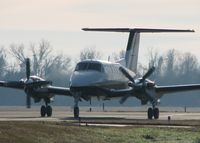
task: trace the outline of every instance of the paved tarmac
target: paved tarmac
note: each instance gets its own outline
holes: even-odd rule
[[[18,106],[14,107],[16,106],[1,107],[0,105],[0,121],[64,121],[73,120],[73,111],[71,107],[53,107],[53,113],[52,117],[40,117],[40,108],[39,106],[28,109],[26,107]],[[108,108],[104,111],[99,107],[94,107],[92,108],[92,112],[90,112],[89,107],[80,107],[80,117],[84,119],[94,119],[92,120],[99,119],[103,120],[105,119],[114,120],[118,119],[133,120],[146,120],[147,116],[146,107],[136,108],[135,107],[133,111],[131,107],[120,107],[122,108],[116,107],[117,108],[112,107]],[[188,120],[199,120],[200,123],[200,108],[188,108],[186,112],[185,113],[185,108],[177,107],[179,108],[163,107],[165,108],[160,108],[160,116],[159,120],[168,120],[169,115],[172,121],[173,120],[177,120],[181,121]]]

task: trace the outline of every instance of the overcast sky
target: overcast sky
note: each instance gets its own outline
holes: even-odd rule
[[[45,39],[49,41],[56,52],[66,54],[74,58],[78,56],[81,49],[88,47],[96,47],[96,49],[102,52],[105,58],[113,52],[117,52],[126,48],[127,34],[113,33],[107,33],[85,32],[81,31],[81,28],[86,27],[139,27],[162,28],[196,29],[196,33],[162,34],[146,34],[142,35],[140,52],[139,56],[139,60],[144,60],[147,49],[153,47],[157,49],[162,53],[168,49],[174,49],[185,52],[190,52],[195,53],[198,57],[200,54],[200,0],[125,0],[121,1],[117,0],[109,0],[105,1],[99,0],[0,0],[0,46],[2,45],[6,48],[13,43],[24,43],[28,48],[29,42],[38,43],[41,39]]]

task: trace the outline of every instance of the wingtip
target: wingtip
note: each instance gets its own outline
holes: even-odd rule
[[[89,29],[87,28],[83,28],[80,30],[86,31]]]

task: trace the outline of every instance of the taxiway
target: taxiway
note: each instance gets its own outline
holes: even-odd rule
[[[31,108],[32,109],[26,109],[26,107],[18,106],[10,106],[6,107],[0,107],[0,121],[62,121],[73,120],[73,112],[71,107],[53,107],[53,113],[52,117],[40,117],[40,107],[36,106]],[[86,119],[91,120],[97,120],[99,119],[104,120],[109,119],[110,121],[113,120],[129,120],[127,121],[136,120],[147,120],[147,117],[146,108],[134,108],[134,110],[131,109],[133,108],[128,107],[116,108],[112,107],[105,109],[107,110],[102,111],[101,108],[95,107],[93,107],[91,112],[90,113],[89,107],[80,107],[80,115],[81,119],[86,120]],[[165,108],[160,108],[160,116],[159,120],[166,121],[170,118],[171,120],[175,121],[195,120],[200,122],[200,108],[188,108],[186,112],[184,108],[177,108],[163,107]]]

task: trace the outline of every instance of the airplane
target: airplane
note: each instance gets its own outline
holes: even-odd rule
[[[26,95],[26,104],[27,108],[30,108],[31,106],[31,98],[33,98],[35,103],[37,103],[41,101],[43,99],[45,103],[45,105],[42,105],[40,111],[41,117],[45,117],[47,115],[48,117],[52,116],[52,107],[49,105],[53,100],[54,95],[69,95],[68,90],[68,89],[60,87],[52,86],[52,81],[48,81],[43,79],[43,78],[33,75],[31,77],[30,72],[30,60],[28,57],[26,60],[25,58],[26,64],[26,78],[22,79],[21,79],[18,81],[0,81],[0,87],[14,88],[15,89],[24,90],[24,91]]]

